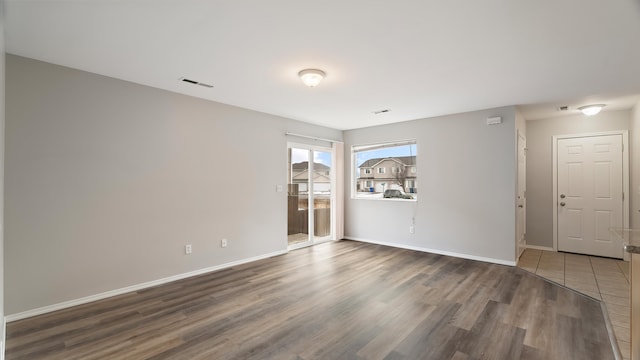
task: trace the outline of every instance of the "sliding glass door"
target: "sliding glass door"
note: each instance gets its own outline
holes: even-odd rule
[[[288,244],[290,249],[311,245],[332,239],[332,228],[331,224],[333,199],[334,179],[332,168],[332,150],[296,144],[290,144],[288,148]]]

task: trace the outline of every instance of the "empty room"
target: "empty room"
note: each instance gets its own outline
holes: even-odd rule
[[[473,2],[281,1],[59,1],[0,0],[1,89],[0,289],[0,359],[617,359],[640,359],[640,211],[640,1]]]

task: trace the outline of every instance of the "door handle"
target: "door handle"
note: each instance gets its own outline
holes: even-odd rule
[[[563,207],[567,204],[565,202],[561,202],[560,205],[560,206],[564,206]]]
[[[564,199],[566,197],[565,194],[561,194],[560,197],[562,199]]]
[[[519,208],[523,208],[523,205],[518,205]]]

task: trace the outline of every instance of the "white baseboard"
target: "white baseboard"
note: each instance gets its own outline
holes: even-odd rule
[[[554,247],[539,246],[535,245],[528,245],[528,243],[525,247],[528,249],[538,250],[549,251],[555,252],[556,251],[552,248]]]
[[[345,235],[344,239],[380,245],[405,249],[431,253],[473,260],[492,263],[496,264],[512,266],[516,266],[516,261],[510,261],[501,259],[489,258],[466,254],[434,249],[401,244],[378,241],[346,236]]]
[[[51,312],[115,296],[175,281],[235,266],[285,254],[289,251],[281,250],[270,253],[236,261],[193,271],[143,283],[109,291],[81,298],[63,302],[5,316],[5,321],[10,322],[19,320]]]

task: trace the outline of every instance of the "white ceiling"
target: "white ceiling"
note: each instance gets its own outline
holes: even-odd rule
[[[335,128],[348,129],[509,105],[520,105],[525,118],[548,117],[558,104],[583,105],[581,101],[600,102],[640,93],[640,0],[487,0],[483,1],[441,0],[327,0],[320,2],[301,0],[66,0],[5,0],[7,52],[185,94]],[[322,68],[328,76],[317,88],[306,88],[296,74],[304,68]],[[215,85],[212,90],[178,81],[183,77]],[[389,113],[374,116],[373,111],[391,109]]]

